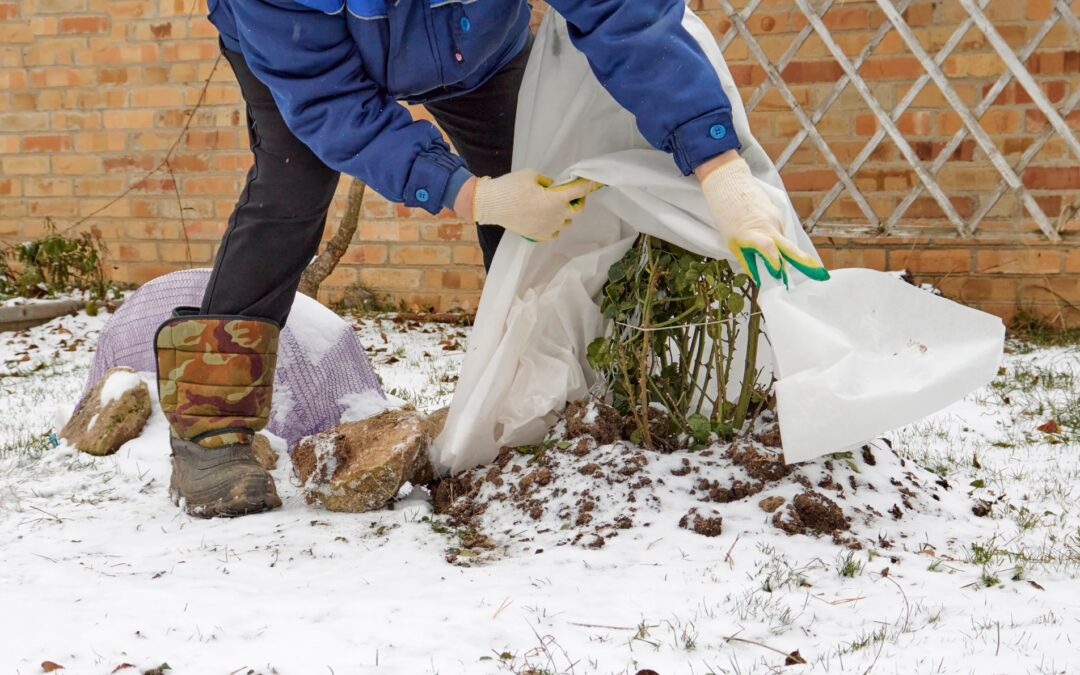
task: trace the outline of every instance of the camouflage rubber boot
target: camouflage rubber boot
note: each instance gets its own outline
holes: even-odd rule
[[[197,315],[193,308],[179,308],[158,330],[155,338],[160,404],[170,424],[173,468],[170,489],[174,501],[193,517],[233,517],[269,510],[282,505],[272,477],[258,462],[251,446],[254,433],[266,426],[270,412],[279,328],[274,322],[235,316]]]

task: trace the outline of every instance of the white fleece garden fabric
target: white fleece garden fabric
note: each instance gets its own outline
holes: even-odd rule
[[[610,97],[593,75],[583,55],[570,42],[564,20],[549,11],[540,29],[521,88],[513,167],[529,167],[563,179],[581,175],[609,186],[590,196],[585,210],[556,241],[539,245],[511,235],[503,239],[487,280],[445,429],[433,445],[433,460],[442,470],[455,472],[492,461],[501,446],[539,442],[567,402],[587,396],[595,378],[585,358],[587,344],[610,328],[600,314],[599,297],[609,266],[626,252],[641,231],[704,255],[731,259],[714,228],[696,179],[682,176],[668,154],[652,149],[636,128],[633,117]],[[862,269],[833,271],[833,279],[819,284],[794,275],[790,290],[769,281],[760,298],[771,353],[765,348],[759,358],[778,378],[776,393],[785,458],[792,463],[844,449],[942,408],[993,379],[1003,350],[1004,328],[999,319],[912,287],[891,274]],[[765,191],[784,213],[787,236],[812,251],[773,164],[752,135],[739,94],[713,37],[701,20],[687,8],[683,26],[698,40],[718,73],[732,105],[735,130],[743,144],[742,155]]]

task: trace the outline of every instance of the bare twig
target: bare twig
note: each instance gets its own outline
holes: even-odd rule
[[[354,177],[350,186],[346,210],[341,219],[337,230],[324,249],[308,266],[303,272],[298,291],[313,298],[317,296],[320,285],[334,270],[346,251],[357,229],[361,213],[362,203],[367,184]]]
[[[748,639],[736,637],[737,636],[728,636],[723,639],[727,642],[734,641],[758,646],[766,649],[778,654],[786,658],[792,655],[791,654],[766,644],[756,641]]]
[[[92,218],[103,212],[124,198],[151,176],[165,167],[191,126],[197,112],[205,100],[208,88],[223,56],[219,53],[212,66],[211,70],[203,84],[199,97],[182,129],[159,163],[118,195],[104,205],[91,212],[63,230],[61,234],[66,233],[80,226]]]
[[[188,269],[193,268],[190,241],[186,227],[186,222],[184,214],[184,208],[179,190],[178,182],[167,157],[164,163],[172,182],[177,203],[183,237],[185,242],[185,252]]]

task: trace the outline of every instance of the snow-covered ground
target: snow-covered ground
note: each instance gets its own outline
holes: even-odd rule
[[[141,672],[167,663],[175,673],[530,673],[766,673],[782,669],[787,655],[797,650],[807,663],[784,672],[981,673],[1080,673],[1080,506],[1080,349],[1067,347],[1034,350],[1014,344],[996,382],[943,412],[890,435],[898,452],[947,479],[952,488],[937,505],[894,522],[884,518],[860,551],[848,551],[826,538],[782,534],[757,507],[758,498],[715,506],[724,518],[723,534],[709,538],[677,527],[686,507],[669,472],[678,455],[651,463],[649,470],[669,479],[645,525],[624,530],[603,547],[515,545],[467,564],[447,562],[460,534],[444,525],[420,490],[383,512],[360,515],[330,513],[304,505],[284,460],[275,475],[286,506],[279,511],[233,520],[200,521],[181,514],[166,498],[169,470],[166,423],[157,409],[141,436],[107,459],[81,455],[48,439],[82,389],[94,339],[107,317],[79,315],[20,333],[0,333],[0,672],[37,673],[48,660],[76,673]],[[446,403],[452,393],[468,329],[365,319],[357,327],[389,392],[430,411]],[[968,509],[976,499],[989,503],[990,517],[977,518]],[[516,530],[509,539],[527,541],[533,534]],[[601,504],[597,512],[618,511],[619,504]],[[553,541],[554,534],[536,533],[536,541]]]

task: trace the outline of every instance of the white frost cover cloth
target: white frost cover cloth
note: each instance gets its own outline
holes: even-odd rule
[[[629,249],[639,232],[654,235],[699,254],[733,261],[712,225],[697,180],[680,174],[668,154],[653,149],[638,132],[632,115],[618,105],[594,77],[584,56],[570,43],[564,20],[549,11],[540,29],[522,84],[516,124],[514,168],[532,167],[550,176],[590,178],[609,186],[590,196],[585,210],[557,240],[539,245],[511,235],[503,239],[487,279],[463,367],[444,430],[433,446],[433,462],[450,473],[492,461],[501,446],[539,442],[566,403],[586,396],[595,378],[586,360],[586,346],[608,328],[597,301],[611,265]],[[812,282],[795,275],[790,290],[771,283],[760,296],[776,376],[779,419],[786,461],[801,461],[849,447],[938,410],[993,379],[1003,350],[1004,327],[999,319],[912,287],[891,274],[859,269],[834,271],[830,282]],[[812,252],[775,167],[752,135],[739,94],[712,35],[700,19],[687,8],[683,23],[716,68],[732,106],[735,129],[744,146],[741,152],[762,188],[784,213],[787,236]]]

